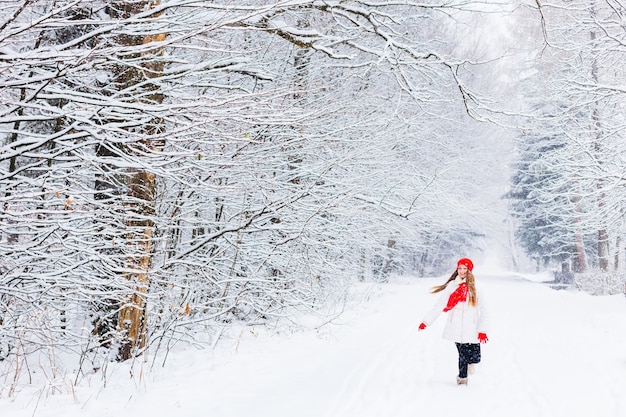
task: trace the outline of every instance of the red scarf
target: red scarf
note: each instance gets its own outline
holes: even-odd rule
[[[459,284],[458,288],[450,295],[447,305],[443,310],[445,313],[453,308],[460,302],[466,302],[468,292],[467,285],[464,281],[463,283]]]

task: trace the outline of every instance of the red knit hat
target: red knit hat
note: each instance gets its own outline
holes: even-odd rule
[[[473,262],[468,258],[462,258],[458,260],[457,265],[457,269],[458,267],[458,266],[462,265],[466,266],[471,272],[473,269]]]

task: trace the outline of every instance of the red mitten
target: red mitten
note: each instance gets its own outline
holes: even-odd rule
[[[453,308],[460,302],[464,302],[467,300],[467,296],[468,292],[466,283],[461,283],[458,287],[450,296],[447,305],[443,310],[445,313]]]
[[[424,330],[427,327],[425,323],[422,322],[419,326],[418,329],[418,331]]]
[[[486,334],[484,333],[478,333],[478,338],[481,344],[482,343],[486,343],[488,342],[488,338]]]

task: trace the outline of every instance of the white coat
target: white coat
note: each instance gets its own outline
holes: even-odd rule
[[[475,307],[469,305],[469,294],[467,302],[459,302],[457,305],[447,312],[448,316],[443,333],[443,338],[457,343],[479,343],[478,337],[478,333],[488,333],[488,317],[484,294],[476,287],[477,303]],[[423,323],[430,327],[434,323],[447,305],[450,294],[456,290],[460,284],[464,281],[457,277],[454,281],[449,284],[444,290],[439,293],[439,297],[433,308],[423,319]]]

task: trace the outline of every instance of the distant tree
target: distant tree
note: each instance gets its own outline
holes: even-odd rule
[[[622,210],[614,210],[624,204],[623,193],[615,191],[623,187],[615,174],[623,171],[623,156],[626,149],[622,144],[624,118],[616,109],[623,98],[623,90],[620,86],[626,56],[621,39],[623,34],[614,23],[623,19],[623,12],[610,1],[564,3],[562,7],[540,5],[545,43],[538,53],[537,73],[525,82],[525,97],[550,100],[551,106],[538,106],[529,110],[536,116],[525,126],[527,134],[520,137],[521,163],[514,179],[513,197],[519,199],[514,208],[518,216],[524,219],[519,234],[532,255],[560,261],[568,260],[576,271],[584,271],[587,263],[603,271],[616,268],[617,263],[611,264],[610,247],[619,248],[624,222]],[[546,243],[560,242],[556,248]],[[528,88],[533,83],[541,88]]]

